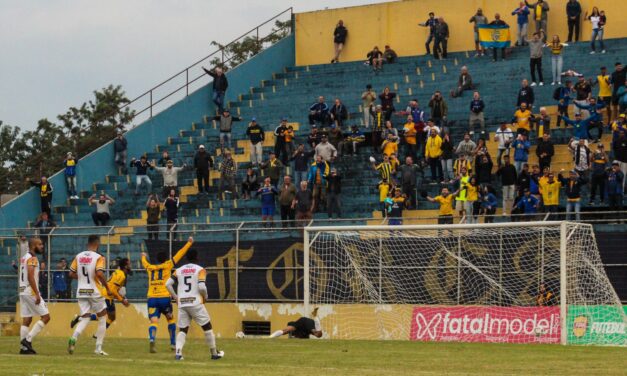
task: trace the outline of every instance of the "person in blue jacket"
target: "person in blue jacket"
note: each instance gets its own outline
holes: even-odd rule
[[[486,185],[483,189],[481,198],[482,202],[481,203],[481,210],[485,216],[484,223],[493,223],[494,219],[494,215],[496,211],[498,205],[498,201],[496,196],[494,193],[494,188],[490,185]]]
[[[528,18],[530,12],[529,8],[525,4],[525,3],[521,1],[520,6],[515,9],[511,14],[517,16],[517,26],[518,24],[517,40],[514,46],[522,46],[527,45],[526,36],[527,38]]]
[[[514,149],[514,155],[515,167],[518,174],[522,170],[522,166],[528,162],[529,150],[531,146],[530,142],[527,140],[527,136],[524,134],[519,134],[516,140],[511,144]]]
[[[536,197],[532,196],[529,189],[524,189],[524,195],[518,202],[516,206],[519,210],[521,210],[523,214],[530,216],[537,214],[538,209],[539,205],[539,201]]]
[[[558,115],[558,120],[559,118],[563,119],[566,124],[573,126],[573,137],[581,139],[588,139],[589,133],[588,135],[588,130],[591,120],[595,120],[591,117],[589,117],[584,120],[581,115],[576,113],[574,121],[570,119],[566,116]]]
[[[273,227],[273,217],[275,213],[275,198],[279,193],[277,189],[271,184],[271,180],[268,176],[264,180],[264,185],[257,190],[257,196],[261,196],[262,208],[262,221],[264,227]]]
[[[590,116],[585,119],[589,121],[588,134],[588,139],[595,139],[597,143],[602,137],[603,133],[603,116],[599,111],[606,107],[606,103],[602,101],[597,102],[596,98],[589,98],[589,105],[585,105],[575,102],[574,101],[575,106],[581,109],[589,111]],[[597,128],[597,137],[593,138],[590,134],[590,128]]]

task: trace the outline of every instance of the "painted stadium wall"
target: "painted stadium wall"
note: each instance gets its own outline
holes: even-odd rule
[[[329,63],[334,54],[333,45],[333,31],[338,20],[342,19],[349,32],[345,48],[339,61],[351,61],[364,60],[367,53],[377,44],[382,51],[384,45],[388,44],[401,56],[425,54],[424,44],[429,29],[416,25],[425,21],[430,11],[435,12],[436,16],[442,16],[449,26],[450,36],[448,47],[449,52],[474,50],[474,38],[472,26],[468,21],[477,8],[481,8],[490,21],[494,19],[494,14],[498,12],[501,16],[512,28],[512,35],[515,36],[516,18],[510,14],[517,5],[519,1],[485,0],[409,0],[371,5],[318,11],[296,14],[296,65],[307,65]],[[592,10],[593,5],[606,12],[608,22],[605,29],[605,38],[627,37],[627,29],[621,26],[623,17],[627,12],[627,1],[607,0],[580,0],[583,12]],[[548,14],[548,35],[558,34],[562,41],[566,40],[568,30],[565,12],[567,0],[546,0],[550,7]],[[589,41],[591,32],[590,23],[582,21],[581,34],[582,40]],[[534,33],[535,27],[530,23],[528,34]]]

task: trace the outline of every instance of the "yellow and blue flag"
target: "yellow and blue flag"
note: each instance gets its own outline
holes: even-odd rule
[[[487,48],[502,48],[509,47],[511,43],[510,40],[510,31],[509,26],[505,25],[491,25],[485,24],[483,25],[478,25],[479,41],[482,47]]]

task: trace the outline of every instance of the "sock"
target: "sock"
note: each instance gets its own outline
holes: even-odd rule
[[[97,314],[93,314],[90,316],[90,320],[93,321],[98,321],[98,319],[96,315]]]
[[[175,345],[176,343],[176,325],[174,321],[174,319],[170,320],[168,320],[168,330],[170,338],[170,341],[171,345]]]
[[[108,329],[112,323],[113,322],[107,315],[106,324],[106,329]]]
[[[28,335],[29,331],[29,327],[27,326],[22,325],[20,328],[20,340],[26,339]]]
[[[278,330],[276,331],[270,335],[270,338],[276,338],[280,337],[284,334],[283,331],[284,330]]]
[[[321,326],[320,319],[318,317],[314,317],[315,329],[317,331],[321,331]]]
[[[104,316],[98,318],[98,327],[96,331],[96,348],[99,352],[100,351],[103,343],[106,331],[106,317]]]
[[[39,320],[33,327],[31,331],[28,334],[26,338],[28,342],[32,342],[33,338],[36,337],[45,326],[45,324],[43,321]]]
[[[155,323],[150,323],[149,328],[149,334],[150,342],[154,342],[156,338],[157,326],[157,324]]]
[[[88,325],[90,321],[90,317],[81,317],[72,336],[75,340],[79,337]]]
[[[204,332],[204,334],[206,342],[210,348],[211,354],[216,356],[217,352],[216,347],[215,336],[212,329]]]
[[[176,355],[181,356],[182,356],[182,350],[184,346],[186,339],[186,333],[184,332],[179,331],[179,332],[176,338]]]

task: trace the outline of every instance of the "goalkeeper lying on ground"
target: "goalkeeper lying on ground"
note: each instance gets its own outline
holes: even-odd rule
[[[318,338],[322,337],[322,333],[320,321],[317,315],[318,308],[315,308],[312,313],[313,319],[305,317],[301,317],[296,321],[288,322],[286,328],[282,330],[278,330],[269,336],[269,338],[276,338],[286,334],[292,334],[292,336],[296,338],[307,339],[310,337],[310,334]]]

